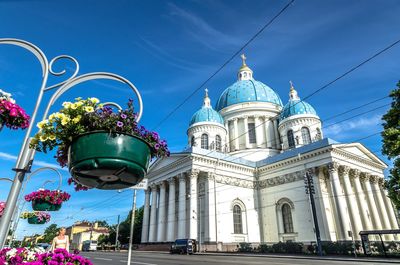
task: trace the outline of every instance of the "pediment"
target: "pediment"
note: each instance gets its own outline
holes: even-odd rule
[[[187,153],[183,154],[182,152],[181,154],[177,153],[178,154],[171,154],[171,156],[167,157],[159,158],[154,161],[150,166],[149,171],[148,169],[148,174],[150,174],[150,173],[158,170],[168,166],[168,165],[172,164],[185,157],[187,157]]]
[[[352,155],[371,162],[379,164],[384,167],[387,167],[386,163],[381,160],[378,156],[373,153],[361,143],[350,143],[348,144],[339,144],[333,145],[333,148],[338,149]]]

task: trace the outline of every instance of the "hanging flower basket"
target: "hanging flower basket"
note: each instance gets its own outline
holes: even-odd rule
[[[51,114],[48,119],[38,123],[39,131],[30,143],[31,148],[44,152],[51,151],[54,147],[58,147],[56,157],[59,164],[63,167],[68,165],[72,178],[69,183],[74,183],[76,190],[91,188],[106,189],[121,189],[133,186],[142,180],[147,171],[151,158],[169,156],[169,152],[165,141],[160,139],[157,133],[148,131],[142,126],[138,126],[136,120],[137,116],[133,108],[133,101],[129,100],[127,109],[114,112],[112,108],[99,104],[99,100],[95,98],[89,98],[85,100],[77,97],[76,102],[64,102],[63,107],[59,112]]]
[[[34,211],[57,211],[61,209],[62,203],[68,200],[69,200],[70,196],[68,193],[57,190],[53,190],[53,191],[43,189],[39,189],[39,190],[31,193],[25,196],[25,200],[28,202],[32,202],[32,207]]]
[[[29,224],[44,224],[50,221],[50,217],[51,217],[49,213],[38,211],[34,211],[36,212],[25,212],[21,214],[21,218],[23,219],[27,219]]]
[[[64,249],[56,249],[52,251],[47,252],[40,248],[5,248],[0,250],[0,264],[32,264],[40,265],[51,264],[55,264],[62,265],[60,264],[87,265],[91,265],[93,264],[90,260],[78,255],[74,253],[69,253]]]
[[[29,126],[29,121],[30,117],[26,113],[20,106],[16,104],[14,99],[12,99],[11,94],[7,93],[0,89],[0,131],[5,126],[11,129],[20,129],[18,128],[24,129]]]
[[[69,169],[72,176],[76,181],[88,187],[94,187],[102,189],[121,189],[135,185],[143,179],[148,167],[151,156],[151,147],[146,142],[139,138],[134,136],[123,134],[112,134],[100,131],[100,132],[87,133],[76,138],[72,143],[69,152]]]
[[[0,202],[0,218],[1,218],[5,209],[5,202]]]

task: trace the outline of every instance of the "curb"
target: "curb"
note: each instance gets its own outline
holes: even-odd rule
[[[221,256],[232,256],[253,257],[276,258],[296,259],[311,260],[321,260],[336,261],[359,262],[369,262],[382,263],[380,262],[398,264],[400,263],[400,259],[391,260],[390,258],[386,259],[376,258],[378,259],[370,258],[352,258],[338,257],[328,256],[324,257],[312,256],[295,256],[275,255],[271,255],[249,254],[227,253],[212,253],[209,252],[205,253],[196,253],[196,255],[200,255]]]

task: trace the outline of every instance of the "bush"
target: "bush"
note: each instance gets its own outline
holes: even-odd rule
[[[272,248],[270,247],[266,244],[260,244],[258,250],[260,253],[270,253],[272,252]]]
[[[238,251],[241,252],[252,252],[253,250],[253,248],[252,248],[250,243],[245,242],[241,242],[240,244],[239,242],[239,246]]]
[[[272,245],[272,251],[275,253],[283,253],[296,254],[303,253],[303,244],[301,243],[289,241],[285,243],[281,242]]]
[[[324,253],[325,251],[325,254],[332,255],[348,255],[352,253],[354,249],[353,248],[353,243],[351,242],[334,242],[328,241],[330,242],[322,242],[322,248]]]

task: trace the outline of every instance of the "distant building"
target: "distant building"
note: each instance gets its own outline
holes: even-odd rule
[[[237,81],[223,91],[214,108],[206,90],[202,107],[192,116],[187,132],[189,148],[183,152],[173,153],[170,157],[159,159],[151,165],[148,175],[150,189],[146,191],[142,237],[142,242],[169,242],[179,238],[191,238],[200,241],[205,250],[225,250],[235,248],[240,241],[253,243],[287,241],[311,242],[316,240],[310,203],[304,187],[304,177],[307,170],[312,176],[315,187],[316,208],[322,241],[351,240],[351,233],[358,240],[360,230],[399,229],[392,203],[383,188],[385,163],[361,143],[340,143],[324,137],[321,121],[313,106],[300,99],[294,85],[290,85],[289,98],[285,106],[275,91],[263,83],[254,79],[253,71],[247,66],[243,55],[243,63],[237,74]],[[394,236],[385,236],[388,241]]]
[[[109,232],[108,228],[104,227],[99,227],[97,222],[93,223],[91,223],[86,221],[82,221],[80,222],[76,222],[71,226],[66,228],[66,235],[68,235],[70,240],[70,245],[71,249],[77,249],[81,250],[83,241],[92,239],[93,240],[97,240],[98,238],[101,234],[107,235],[110,233]]]

